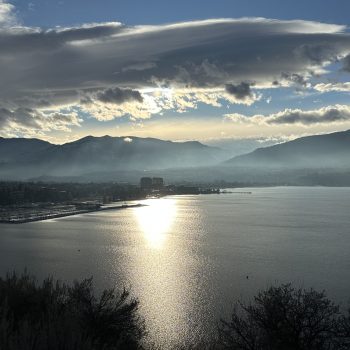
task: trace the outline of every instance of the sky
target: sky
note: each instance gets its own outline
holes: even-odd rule
[[[68,142],[88,135],[135,136],[179,140],[197,140],[217,145],[250,140],[263,143],[291,139],[299,136],[350,129],[350,41],[349,22],[350,4],[349,0],[283,0],[218,0],[214,1],[184,0],[173,1],[157,0],[71,0],[67,1],[37,0],[0,0],[0,137],[36,137],[55,143]]]

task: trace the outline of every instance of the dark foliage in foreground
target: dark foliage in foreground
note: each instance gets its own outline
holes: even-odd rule
[[[144,334],[143,325],[137,315],[138,301],[130,298],[127,291],[118,294],[113,290],[105,290],[99,298],[94,297],[91,278],[80,282],[75,282],[72,287],[49,278],[38,284],[34,278],[25,273],[19,276],[14,273],[0,280],[0,350],[42,350],[46,349],[55,350],[90,350],[137,349]]]
[[[145,332],[143,323],[137,315],[138,301],[130,298],[126,290],[119,294],[112,290],[105,290],[98,299],[93,293],[92,279],[75,282],[72,287],[49,278],[38,284],[35,279],[26,273],[19,276],[14,273],[0,280],[0,350],[95,350],[140,349]],[[176,347],[183,350],[194,349],[273,350],[350,350],[350,310],[346,316],[339,311],[339,307],[327,298],[324,292],[318,292],[314,290],[296,289],[288,284],[260,291],[251,304],[237,303],[229,321],[222,320],[219,327],[218,338],[211,341]],[[156,345],[147,347],[158,349]]]
[[[340,313],[339,307],[329,300],[324,293],[313,290],[295,289],[289,284],[276,287],[271,287],[265,291],[260,291],[251,304],[238,303],[229,321],[222,320],[219,329],[219,342],[222,347],[227,349],[248,350],[339,350],[350,349],[350,311],[346,317]]]

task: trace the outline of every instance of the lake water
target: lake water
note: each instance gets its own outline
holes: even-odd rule
[[[16,225],[0,225],[0,275],[12,269],[22,270],[26,267],[40,278],[51,274],[55,277],[70,281],[93,276],[97,290],[107,287],[128,287],[140,301],[140,313],[144,317],[149,335],[149,340],[165,348],[184,342],[195,342],[208,336],[215,331],[217,319],[228,315],[235,301],[240,298],[246,300],[252,297],[258,289],[277,283],[291,282],[298,286],[311,287],[326,290],[329,296],[345,305],[350,297],[350,188],[318,188],[279,187],[271,188],[236,189],[231,191],[251,191],[251,194],[237,193],[216,195],[176,196],[144,201],[149,206],[123,210],[88,214],[48,221]]]

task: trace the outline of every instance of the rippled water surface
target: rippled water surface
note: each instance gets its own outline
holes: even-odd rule
[[[149,206],[130,209],[88,214],[48,221],[16,225],[0,225],[0,274],[4,274],[10,269],[22,270],[24,266],[41,278],[49,274],[61,279],[70,280],[93,276],[97,290],[106,287],[129,287],[140,300],[140,312],[145,320],[150,340],[163,348],[184,342],[195,342],[208,336],[215,331],[217,318],[227,316],[237,298],[249,299],[258,289],[273,283],[292,282],[300,286],[325,289],[331,297],[345,304],[350,297],[350,188],[296,188],[256,188],[231,191],[251,191],[251,194],[235,193],[218,195],[178,196],[142,201]]]

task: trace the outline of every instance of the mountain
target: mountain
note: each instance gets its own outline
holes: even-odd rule
[[[305,137],[281,144],[258,149],[250,153],[227,160],[229,154],[219,148],[207,146],[197,142],[173,142],[150,138],[140,138],[131,136],[121,137],[95,137],[89,136],[76,141],[57,146],[37,139],[0,139],[0,179],[11,180],[23,180],[30,179],[69,182],[81,181],[85,182],[122,181],[137,183],[142,176],[162,176],[171,182],[214,183],[218,184],[223,182],[253,185],[309,185],[350,186],[350,131]]]
[[[265,168],[282,168],[297,169],[304,168],[315,169],[334,168],[341,169],[350,167],[350,130],[346,131],[328,134],[304,137],[296,139],[292,141],[264,148],[259,148],[252,152],[247,154],[235,157],[225,162],[225,165],[242,167]]]
[[[20,139],[1,139],[0,146],[0,157],[1,161],[0,178],[6,179],[11,178],[17,179],[44,176],[73,176],[104,171],[130,171],[137,170],[142,171],[156,169],[193,167],[216,164],[228,158],[227,153],[219,148],[207,146],[195,141],[185,142],[177,142],[167,141],[151,138],[140,138],[131,136],[121,137],[95,137],[89,136],[79,140],[61,145],[54,145],[40,140]]]
[[[31,158],[42,151],[47,149],[53,145],[48,142],[42,140],[36,139],[14,138],[9,139],[0,137],[0,163],[14,162],[18,162],[25,161]]]

